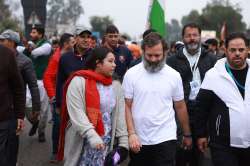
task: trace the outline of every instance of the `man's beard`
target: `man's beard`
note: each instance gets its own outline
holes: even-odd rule
[[[31,42],[32,40],[35,44],[39,39],[40,38],[31,38]]]
[[[188,53],[192,54],[192,55],[197,53],[198,52],[201,45],[200,42],[194,42],[190,43],[184,43],[186,49]]]
[[[142,57],[142,61],[144,65],[144,67],[147,71],[151,73],[155,73],[159,71],[165,66],[166,62],[166,55],[164,55],[164,57],[159,61],[155,62],[151,62],[147,60],[143,55]]]
[[[244,67],[246,63],[246,58],[234,57],[236,58],[231,59],[227,58],[227,60],[231,67],[233,67],[233,69],[238,70],[244,69]],[[238,62],[235,62],[235,60],[238,60]]]

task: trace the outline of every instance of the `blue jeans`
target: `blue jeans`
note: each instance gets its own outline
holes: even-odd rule
[[[60,126],[60,114],[56,113],[56,104],[54,103],[50,104],[52,105],[52,119],[53,123],[52,130],[52,153],[55,154],[57,153],[58,147],[59,138]]]

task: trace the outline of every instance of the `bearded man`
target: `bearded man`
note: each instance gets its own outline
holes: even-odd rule
[[[187,112],[185,103],[182,83],[180,74],[170,67],[165,64],[166,60],[166,43],[158,33],[152,32],[147,35],[143,40],[142,44],[143,54],[143,58],[141,63],[129,69],[124,77],[123,86],[125,97],[125,104],[126,119],[129,137],[130,155],[130,161],[129,166],[150,166],[154,165],[161,166],[173,166],[175,157],[176,145],[176,128],[175,113],[172,105],[176,108],[176,112],[182,127],[184,135],[188,136],[191,134],[190,131]],[[186,148],[190,148],[192,144],[192,141],[190,137],[184,137],[183,142],[183,146]]]
[[[216,56],[201,46],[201,28],[194,23],[189,23],[183,27],[182,33],[182,37],[184,45],[184,47],[179,49],[177,53],[167,59],[167,64],[179,72],[181,76],[183,84],[184,90],[184,96],[187,107],[188,112],[191,131],[193,130],[194,122],[194,117],[193,115],[195,107],[196,100],[195,100],[198,93],[206,72],[213,67],[217,59]],[[198,166],[202,159],[201,153],[198,150],[197,146],[194,145],[193,149],[188,151],[186,149],[180,148],[177,150],[176,159],[176,166],[184,166],[188,163],[193,166]],[[178,134],[180,140],[182,139],[183,133]],[[190,135],[194,141],[196,141],[195,135]]]

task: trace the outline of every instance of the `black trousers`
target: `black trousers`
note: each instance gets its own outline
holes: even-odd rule
[[[250,147],[246,149],[241,148],[225,147],[211,147],[211,153],[214,166],[249,166],[250,164]]]
[[[176,158],[176,166],[188,166],[186,165],[195,166],[201,166],[204,159],[204,155],[200,152],[196,144],[197,141],[195,137],[192,137],[193,145],[191,150],[184,150],[180,145],[177,147]]]
[[[188,166],[186,165],[193,166],[201,166],[204,159],[204,155],[199,150],[196,143],[197,141],[196,137],[194,136],[192,136],[192,139],[193,145],[191,150],[185,150],[181,147],[183,136],[181,130],[179,121],[177,119],[177,124],[178,128],[177,132],[178,142],[176,154],[176,166]],[[193,134],[194,123],[190,123],[190,127]],[[191,117],[190,121],[193,121],[192,116],[193,118],[191,111],[189,111],[189,114],[191,114],[190,119]]]
[[[16,166],[18,150],[18,136],[16,136],[17,119],[13,120],[9,120],[0,122],[0,166]]]
[[[136,153],[130,152],[130,159],[129,166],[174,166],[175,160],[176,145],[176,141],[174,140],[170,140],[172,141],[167,141],[159,144],[153,145],[143,145],[139,153]]]

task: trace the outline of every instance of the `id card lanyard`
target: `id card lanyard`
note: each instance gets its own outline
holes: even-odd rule
[[[190,59],[188,59],[188,56],[186,56],[188,60],[190,65],[190,69],[192,73],[192,81],[190,82],[190,86],[191,90],[190,88],[189,100],[195,100],[196,97],[199,91],[200,87],[199,74],[199,72],[196,72],[196,71],[198,64],[201,53],[201,51],[198,52],[198,57],[196,59],[194,64],[193,65],[190,63]]]
[[[197,57],[195,62],[193,66],[191,64],[189,60],[190,68],[193,76],[194,78],[195,71],[197,68],[199,60],[201,54],[201,50],[199,50],[198,55],[198,57]],[[188,56],[187,57],[188,59]]]

